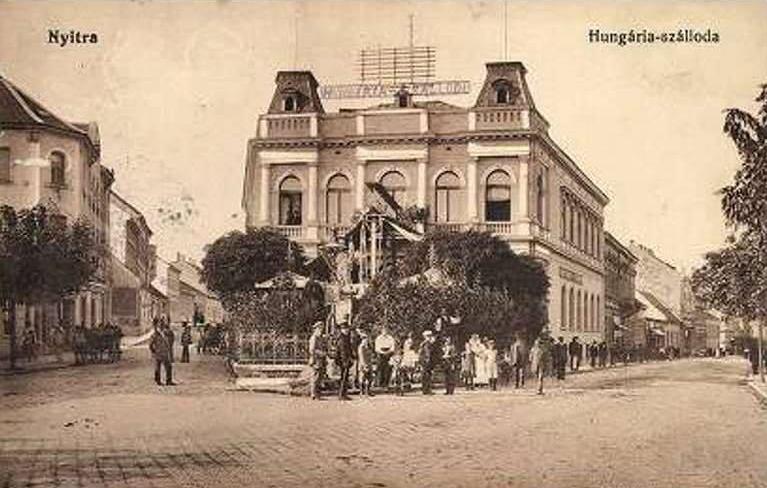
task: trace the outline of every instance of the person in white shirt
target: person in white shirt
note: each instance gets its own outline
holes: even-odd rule
[[[389,363],[390,359],[396,348],[396,340],[389,332],[388,327],[384,326],[381,332],[377,337],[375,341],[375,351],[377,359],[377,376],[379,387],[388,388],[391,377],[391,367]]]

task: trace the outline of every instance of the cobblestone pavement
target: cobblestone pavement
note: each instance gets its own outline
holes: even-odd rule
[[[767,413],[744,384],[745,363],[738,360],[687,360],[614,369],[569,377],[562,389],[550,382],[547,394],[539,398],[529,390],[459,392],[456,396],[380,396],[348,402],[312,402],[307,399],[227,390],[223,368],[211,359],[176,366],[181,384],[176,387],[155,387],[151,381],[151,364],[135,354],[120,365],[97,365],[0,379],[0,486],[200,487],[311,486],[372,487],[424,486],[605,487],[767,487]]]

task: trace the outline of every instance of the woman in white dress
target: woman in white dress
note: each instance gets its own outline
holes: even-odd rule
[[[486,365],[486,356],[487,348],[477,334],[473,334],[470,340],[472,352],[474,353],[475,367],[475,378],[474,380],[475,386],[488,385],[488,377]]]
[[[487,341],[487,346],[485,359],[486,365],[486,371],[490,387],[493,391],[497,390],[498,367],[497,362],[497,351],[494,340],[491,339]]]

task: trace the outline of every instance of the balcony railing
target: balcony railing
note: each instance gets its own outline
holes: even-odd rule
[[[476,225],[479,231],[490,232],[496,234],[500,234],[505,235],[514,234],[514,222],[483,222]]]
[[[511,129],[517,129],[524,128],[525,123],[522,117],[522,113],[519,109],[499,108],[476,110],[476,127],[478,130]]]
[[[304,227],[299,225],[282,225],[274,227],[278,232],[284,236],[290,239],[302,239],[305,234]]]

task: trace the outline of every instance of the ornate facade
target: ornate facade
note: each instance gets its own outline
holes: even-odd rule
[[[519,62],[487,63],[486,79],[472,107],[459,107],[438,101],[416,102],[405,90],[397,94],[393,102],[367,108],[326,113],[317,94],[318,83],[310,71],[278,72],[275,92],[267,113],[259,116],[256,135],[249,141],[242,203],[248,227],[271,226],[304,245],[310,254],[340,230],[347,229],[355,213],[363,210],[375,198],[366,188],[366,183],[381,183],[401,206],[428,208],[428,226],[458,230],[470,227],[499,234],[517,252],[530,254],[545,263],[551,280],[549,315],[551,329],[556,335],[602,338],[604,322],[603,210],[609,199],[548,135],[549,124],[536,108],[525,78],[526,68]]]

